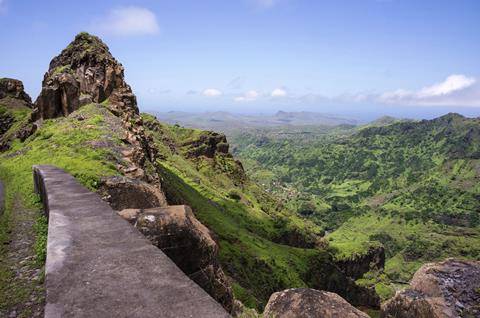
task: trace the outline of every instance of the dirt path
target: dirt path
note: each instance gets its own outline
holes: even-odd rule
[[[4,208],[4,189],[3,184],[0,180],[0,216],[2,215]]]
[[[36,257],[34,248],[35,242],[35,234],[34,225],[38,211],[29,210],[22,207],[21,203],[17,201],[13,205],[10,216],[9,229],[9,241],[6,242],[6,250],[0,257],[0,285],[0,298],[0,317],[12,318],[21,317],[43,317],[44,299],[43,276],[43,267],[35,263]]]

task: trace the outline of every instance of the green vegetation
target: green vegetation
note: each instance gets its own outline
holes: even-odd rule
[[[105,109],[90,105],[84,107],[68,118],[63,118],[45,121],[39,130],[22,143],[18,139],[13,142],[10,149],[0,155],[0,178],[5,185],[6,195],[6,207],[4,213],[0,218],[0,258],[5,259],[11,233],[16,227],[18,220],[18,212],[12,213],[21,209],[33,211],[33,228],[24,230],[29,232],[24,235],[35,235],[34,253],[37,257],[28,265],[34,268],[42,269],[45,259],[45,254],[47,230],[47,221],[40,211],[39,199],[34,193],[32,178],[32,166],[39,164],[54,164],[68,171],[89,188],[94,189],[100,176],[117,174],[112,162],[115,154],[109,149],[98,147],[94,141],[108,141],[114,144],[119,142],[119,136],[115,136],[103,120],[117,120]],[[15,275],[5,262],[0,262],[0,310],[25,303],[35,289],[41,288],[41,281],[37,283],[27,282],[15,279]],[[29,113],[21,109],[22,116],[17,112],[16,123],[21,123],[27,120]],[[12,133],[21,126],[14,124],[6,134]],[[18,314],[28,317],[28,312]],[[78,120],[76,115],[82,116],[83,120]]]
[[[311,220],[327,231],[330,246],[337,250],[336,258],[347,258],[365,251],[372,244],[382,243],[386,250],[387,259],[384,276],[379,280],[370,280],[376,287],[377,292],[384,297],[388,297],[397,282],[408,282],[415,270],[425,262],[450,257],[480,258],[480,184],[480,120],[468,119],[456,114],[449,114],[434,120],[417,122],[407,121],[397,121],[387,118],[367,126],[356,129],[333,129],[312,135],[289,135],[270,130],[250,132],[234,135],[232,139],[236,150],[235,154],[241,159],[252,178],[265,185],[266,189],[284,201],[285,205],[306,219]]]
[[[261,308],[273,292],[290,287],[299,287],[309,285],[305,278],[308,271],[308,263],[311,258],[326,252],[320,250],[297,248],[276,243],[286,231],[296,230],[308,237],[309,233],[318,233],[319,229],[311,223],[280,209],[275,201],[254,183],[244,179],[243,172],[238,164],[231,156],[218,153],[212,159],[202,156],[186,159],[186,155],[191,153],[191,142],[200,139],[207,132],[162,124],[158,123],[151,115],[142,114],[147,127],[155,128],[150,130],[162,157],[158,163],[162,167],[163,187],[169,201],[173,203],[187,203],[192,207],[200,221],[211,229],[218,239],[220,247],[220,260],[228,274],[235,280],[234,287],[235,296],[247,306]]]

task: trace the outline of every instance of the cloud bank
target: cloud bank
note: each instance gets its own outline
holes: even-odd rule
[[[400,89],[390,92],[386,92],[374,98],[377,102],[389,104],[409,105],[428,106],[467,106],[480,107],[480,87],[475,78],[459,74],[454,74],[449,76],[443,81],[423,88],[417,91],[412,91]]]
[[[119,7],[111,10],[103,17],[94,20],[91,25],[91,29],[95,32],[106,35],[125,36],[151,35],[158,34],[160,30],[154,13],[148,9],[134,6],[129,6],[125,7]]]

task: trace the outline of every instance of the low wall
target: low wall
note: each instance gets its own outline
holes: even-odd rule
[[[192,281],[160,250],[152,245],[145,237],[126,221],[119,217],[115,211],[96,194],[91,192],[81,185],[71,176],[62,170],[52,166],[34,166],[35,188],[43,200],[45,211],[49,218],[46,269],[46,301],[45,318],[62,317],[143,317],[196,317],[229,317],[225,310],[197,285]]]

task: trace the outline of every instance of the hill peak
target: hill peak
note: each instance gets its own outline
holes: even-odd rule
[[[57,56],[53,58],[48,71],[45,75],[42,84],[42,90],[35,104],[36,108],[33,119],[48,118],[54,118],[60,116],[65,116],[74,111],[83,105],[91,103],[101,103],[108,100],[112,110],[119,114],[127,112],[138,114],[138,109],[135,96],[130,87],[124,80],[124,68],[111,54],[107,45],[96,36],[83,32],[78,34],[72,42]]]

